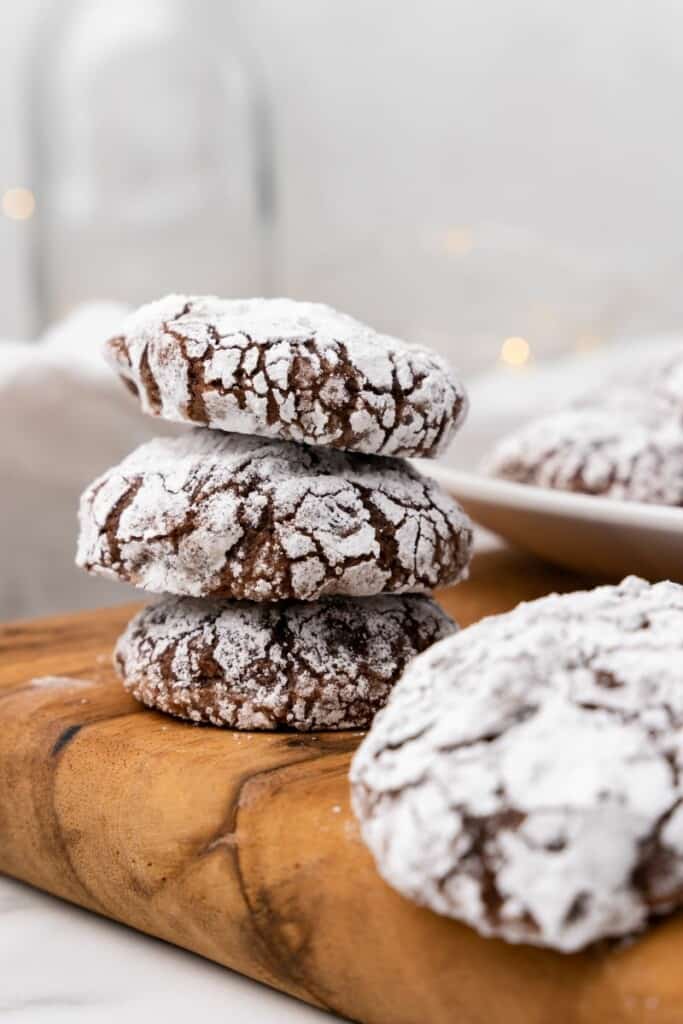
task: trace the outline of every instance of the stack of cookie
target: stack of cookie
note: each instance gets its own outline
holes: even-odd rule
[[[438,355],[382,335],[327,307],[283,299],[238,301],[172,296],[139,309],[107,345],[108,358],[148,414],[199,426],[184,436],[151,440],[95,481],[81,497],[78,563],[87,571],[124,580],[166,597],[135,616],[118,643],[114,661],[126,687],[143,703],[184,718],[245,729],[365,727],[385,701],[408,660],[457,628],[428,595],[433,588],[457,581],[466,574],[472,539],[471,524],[457,504],[404,460],[406,456],[432,457],[443,451],[467,412],[463,387]]]

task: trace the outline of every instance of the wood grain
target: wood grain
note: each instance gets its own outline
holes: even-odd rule
[[[121,690],[110,666],[111,645],[134,609],[130,607],[3,627],[0,631],[0,870],[109,917],[189,949],[315,1005],[367,1024],[677,1024],[683,1020],[683,917],[670,918],[628,948],[601,948],[570,957],[483,939],[468,928],[416,907],[389,889],[377,875],[349,809],[347,770],[360,734],[242,734],[185,724],[142,709]],[[443,604],[465,624],[553,589],[569,590],[586,582],[505,551],[478,557],[470,581],[442,595]]]

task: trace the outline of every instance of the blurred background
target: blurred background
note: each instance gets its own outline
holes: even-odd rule
[[[420,3],[249,0],[6,0],[0,7],[0,278],[0,620],[128,598],[132,592],[80,576],[72,566],[77,496],[86,482],[161,427],[143,418],[100,362],[99,343],[116,328],[126,308],[170,291],[285,295],[328,302],[385,331],[436,347],[466,374],[472,398],[471,420],[449,457],[454,465],[473,466],[491,439],[533,411],[545,411],[613,365],[676,339],[683,323],[683,248],[677,232],[683,217],[681,118],[683,7],[672,0],[577,0],[573,2],[426,0]]]

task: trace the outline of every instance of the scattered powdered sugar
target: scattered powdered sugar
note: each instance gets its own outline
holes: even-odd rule
[[[332,598],[308,604],[290,602],[262,605],[212,599],[168,598],[143,610],[130,623],[116,646],[115,664],[127,688],[143,703],[184,718],[243,729],[337,729],[366,727],[386,699],[409,659],[458,627],[430,598],[414,595],[358,599]]]
[[[97,685],[92,681],[73,677],[51,676],[44,676],[40,677],[35,677],[30,680],[30,686],[39,689],[68,688],[74,688],[91,687]]]
[[[198,596],[213,594],[257,601],[294,597],[303,601],[334,594],[365,596],[381,592],[425,592],[466,575],[472,537],[471,524],[458,505],[435,484],[401,460],[347,454],[257,438],[198,429],[183,437],[158,439],[142,446],[88,487],[81,500],[77,563],[92,572],[118,577],[153,592]]]
[[[499,443],[482,468],[487,474],[516,482],[619,499],[678,506],[683,504],[683,433],[678,423],[671,419],[661,421],[649,419],[630,401],[628,392],[621,392],[621,402],[604,408],[589,405],[555,414],[533,422]]]
[[[381,334],[328,306],[282,298],[237,300],[172,295],[141,308],[124,322],[121,334],[107,342],[109,362],[138,396],[145,411],[175,421],[199,423],[210,427],[368,453],[431,457],[443,452],[466,415],[467,401],[463,386],[443,359],[430,351]]]
[[[552,595],[472,626],[421,655],[408,668],[354,759],[351,774],[354,806],[366,840],[385,879],[411,899],[466,922],[484,934],[573,952],[600,938],[634,934],[653,916],[683,904],[683,690],[680,667],[683,653],[683,587],[667,582],[653,585],[631,577],[618,586],[562,596]]]

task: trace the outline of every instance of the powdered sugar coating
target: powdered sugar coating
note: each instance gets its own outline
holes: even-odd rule
[[[142,703],[184,718],[243,729],[267,730],[285,727],[299,730],[365,728],[385,701],[409,659],[458,628],[430,598],[414,595],[359,599],[333,598],[307,604],[289,602],[267,605],[211,599],[169,598],[143,610],[130,623],[116,646],[115,663],[127,689]]]
[[[621,584],[564,596],[552,595],[483,621],[438,644],[412,662],[355,757],[351,772],[354,806],[367,842],[385,879],[406,896],[436,911],[468,922],[482,934],[571,952],[601,938],[636,933],[651,917],[683,904],[683,721],[683,587],[667,582],[653,585],[632,577]]]
[[[568,410],[535,421],[500,442],[482,467],[487,474],[516,482],[625,500],[678,506],[683,504],[683,434],[679,425],[670,419],[659,421],[639,414],[639,409],[628,402],[628,392],[623,392],[621,405],[613,408],[586,407]]]
[[[433,457],[443,451],[466,415],[467,401],[463,386],[443,359],[434,353],[381,334],[328,306],[282,298],[237,300],[172,295],[141,308],[124,322],[122,333],[106,344],[107,359],[139,398],[145,412],[172,420],[316,445],[376,454]]]
[[[580,403],[629,410],[639,419],[654,423],[674,418],[680,423],[683,416],[683,345],[673,344],[651,356],[640,350],[634,360],[628,359],[610,374],[609,379],[590,391]]]
[[[89,571],[126,580],[152,592],[193,596],[218,595],[257,601],[286,599],[312,600],[337,593],[363,597],[383,592],[425,592],[456,580],[466,573],[472,538],[471,524],[458,505],[437,486],[402,460],[347,454],[271,440],[197,429],[182,437],[158,439],[142,446],[92,484],[81,498],[77,563]]]
[[[653,361],[644,382],[632,381],[632,388],[645,387],[648,393],[652,395],[652,401],[665,407],[670,415],[677,418],[679,422],[683,419],[683,346],[676,345],[666,354]]]

